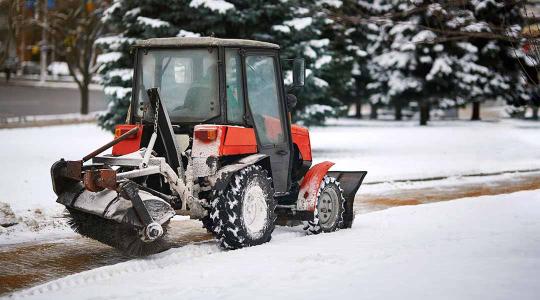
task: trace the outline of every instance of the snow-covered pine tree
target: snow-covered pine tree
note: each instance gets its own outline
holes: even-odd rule
[[[418,0],[409,3],[398,1],[392,3],[392,26],[388,27],[387,37],[390,44],[389,49],[374,57],[377,67],[373,69],[379,74],[378,81],[370,85],[379,88],[384,85],[388,85],[379,96],[385,97],[396,107],[404,106],[409,102],[416,102],[419,108],[421,125],[426,125],[430,117],[430,108],[440,108],[444,109],[458,105],[462,102],[459,92],[459,79],[457,75],[460,68],[459,60],[463,50],[450,39],[446,39],[444,34],[448,29],[448,24],[455,16],[437,1]]]
[[[332,83],[330,86],[330,93],[340,99],[343,103],[355,106],[355,117],[362,118],[362,113],[361,108],[363,103],[366,103],[369,96],[367,85],[371,80],[369,69],[371,57],[368,52],[368,45],[375,44],[375,40],[379,35],[379,27],[374,23],[363,22],[362,16],[369,15],[372,2],[360,1],[343,1],[342,5],[338,7],[334,7],[331,12],[338,21],[332,24],[331,31],[332,35],[331,39],[330,48],[334,55],[330,69],[328,81]]]
[[[339,99],[330,95],[330,83],[326,80],[333,77],[332,65],[335,54],[330,47],[330,43],[333,38],[334,22],[327,13],[332,9],[338,8],[342,5],[341,1],[320,1],[308,2],[307,1],[293,1],[281,2],[287,7],[284,22],[271,26],[275,41],[281,45],[283,58],[305,57],[306,63],[306,86],[298,92],[302,101],[298,102],[294,119],[308,125],[322,122],[326,117],[335,116],[338,111],[333,108],[343,105]],[[287,71],[286,82],[292,82],[292,73]]]
[[[528,58],[522,50],[521,42],[504,39],[470,38],[468,42],[460,43],[469,49],[469,59],[464,59],[463,67],[465,71],[472,69],[472,75],[480,78],[468,89],[469,95],[468,100],[473,106],[471,120],[480,120],[480,104],[487,100],[504,100],[510,103],[521,103],[527,97],[524,88],[524,82],[523,78],[525,69],[534,65],[535,61]],[[472,16],[460,25],[460,30],[467,32],[486,33],[494,33],[504,35],[514,39],[520,35],[524,24],[524,19],[521,11],[523,2],[517,1],[490,0],[471,0],[466,7]]]
[[[355,78],[364,90],[363,96],[367,97],[370,107],[370,119],[378,119],[378,108],[393,105],[396,111],[395,116],[396,119],[401,119],[402,98],[396,97],[391,97],[395,92],[391,87],[397,87],[397,85],[390,86],[390,79],[401,73],[399,72],[389,72],[389,67],[397,61],[386,61],[387,55],[395,54],[400,55],[401,51],[397,48],[392,49],[392,39],[390,32],[395,24],[390,19],[382,17],[396,12],[401,2],[398,0],[377,0],[373,1],[357,1],[365,17],[358,22],[357,37],[351,40],[359,44],[364,40],[366,56],[363,56],[364,53],[357,53],[358,69],[354,68],[353,73],[360,74]],[[358,37],[358,34],[365,34],[365,39]],[[395,68],[400,68],[396,64]],[[371,19],[367,17],[371,15]]]

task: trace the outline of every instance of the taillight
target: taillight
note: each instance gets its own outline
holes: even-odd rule
[[[216,128],[197,128],[194,132],[194,137],[199,140],[203,142],[210,142],[216,140],[218,135],[218,129]]]

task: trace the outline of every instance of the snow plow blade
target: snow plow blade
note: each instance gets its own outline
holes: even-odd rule
[[[343,190],[345,201],[345,211],[343,217],[344,219],[343,228],[350,228],[354,220],[354,210],[353,208],[355,195],[363,181],[368,171],[328,171],[327,175],[336,178],[340,183],[340,185]]]

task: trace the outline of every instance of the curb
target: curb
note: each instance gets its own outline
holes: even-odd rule
[[[47,115],[35,116],[24,116],[12,117],[0,118],[0,129],[13,129],[17,128],[40,127],[59,125],[81,124],[84,123],[96,123],[97,119],[101,112],[92,112],[87,115],[73,114]]]

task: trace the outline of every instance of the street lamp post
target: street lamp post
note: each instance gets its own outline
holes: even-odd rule
[[[47,71],[47,32],[46,34],[48,24],[47,23],[48,5],[48,1],[46,0],[42,0],[43,14],[42,12],[43,18],[43,22],[42,33],[40,60],[40,65],[41,69],[40,76],[40,83],[44,83],[46,79]]]

